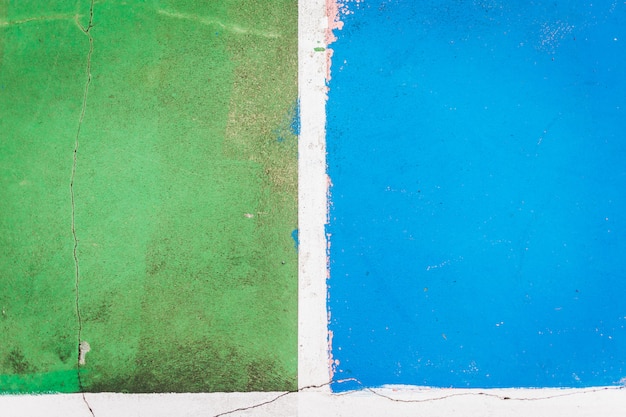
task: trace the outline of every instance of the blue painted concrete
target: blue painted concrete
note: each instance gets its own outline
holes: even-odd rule
[[[440,0],[436,1],[367,1],[349,6],[354,13],[341,17],[345,24],[334,47],[327,119],[328,172],[331,178],[329,304],[334,358],[339,360],[334,378],[357,378],[359,382],[333,384],[336,391],[386,384],[407,384],[449,387],[576,387],[619,384],[626,375],[626,79],[626,5],[621,2],[521,2]]]

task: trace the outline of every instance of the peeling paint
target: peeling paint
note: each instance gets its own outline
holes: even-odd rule
[[[91,351],[91,347],[87,341],[81,341],[79,347],[79,355],[78,364],[81,365],[85,365],[86,363],[86,354]]]

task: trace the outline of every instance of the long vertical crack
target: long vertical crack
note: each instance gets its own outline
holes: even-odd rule
[[[75,195],[74,184],[76,175],[79,144],[82,126],[86,111],[88,94],[91,81],[91,60],[94,48],[94,41],[90,32],[93,27],[93,22],[94,6],[95,0],[91,0],[89,12],[89,19],[86,27],[81,25],[77,18],[76,23],[84,34],[88,37],[89,45],[86,67],[86,80],[83,95],[81,110],[76,133],[73,152],[73,160],[70,183],[71,209],[71,228],[73,239],[73,256],[75,267],[75,307],[77,318],[77,345],[78,350],[77,363],[77,376],[79,388],[83,401],[91,413],[92,417],[95,417],[94,412],[87,400],[85,394],[80,368],[84,362],[85,346],[89,346],[82,339],[82,321],[80,305],[80,272],[78,254],[78,239],[76,231],[75,212]]]

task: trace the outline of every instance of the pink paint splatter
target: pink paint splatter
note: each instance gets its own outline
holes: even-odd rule
[[[334,35],[333,30],[341,30],[343,27],[343,23],[340,19],[340,7],[343,7],[343,4],[340,5],[336,0],[326,0],[326,13],[328,20],[328,24],[326,30],[325,40],[327,45],[337,40],[337,37]]]
[[[326,13],[328,20],[328,22],[325,34],[326,50],[326,64],[327,68],[326,81],[330,81],[331,77],[331,65],[332,57],[334,52],[332,48],[328,48],[329,45],[337,40],[337,38],[333,31],[343,29],[344,23],[340,20],[341,15],[345,15],[353,13],[349,6],[350,2],[358,5],[364,1],[362,0],[345,0],[341,1],[337,0],[326,0]]]
[[[330,81],[331,77],[331,63],[334,50],[327,47],[338,39],[332,31],[336,29],[340,31],[343,27],[343,22],[341,22],[339,12],[339,5],[337,0],[326,0],[326,13],[328,20],[328,22],[325,34],[326,52],[326,82]]]
[[[327,46],[334,42],[338,39],[337,38],[333,31],[342,29],[344,24],[341,20],[339,16],[353,13],[347,4],[352,3],[359,4],[364,0],[346,0],[342,1],[334,0],[326,0],[326,13],[328,20],[325,36],[326,47],[326,62],[327,68],[326,81],[328,82],[331,78],[331,62],[334,50]]]

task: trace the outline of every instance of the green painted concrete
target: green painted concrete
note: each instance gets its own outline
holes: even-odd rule
[[[0,1],[0,308],[0,393],[102,391],[125,392],[187,392],[287,390],[296,388],[297,348],[297,256],[291,235],[297,224],[297,143],[290,126],[296,103],[297,2],[293,0],[159,1],[95,1],[90,25],[90,1]],[[90,343],[84,366],[78,363],[80,341]]]

